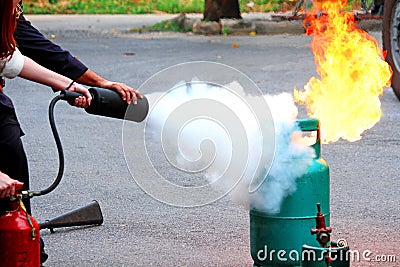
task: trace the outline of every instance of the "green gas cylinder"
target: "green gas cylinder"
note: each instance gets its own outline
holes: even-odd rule
[[[250,217],[250,243],[251,255],[254,262],[254,266],[300,266],[302,257],[302,246],[306,244],[317,247],[319,246],[315,236],[311,235],[310,230],[315,227],[315,204],[320,203],[322,212],[325,216],[327,226],[329,226],[330,212],[330,189],[329,168],[325,160],[321,158],[320,152],[321,148],[319,129],[319,120],[311,118],[297,121],[300,128],[303,132],[317,132],[316,142],[312,146],[315,151],[315,157],[306,174],[296,179],[297,188],[295,192],[284,199],[279,214],[269,214],[261,210],[251,209],[249,213]]]

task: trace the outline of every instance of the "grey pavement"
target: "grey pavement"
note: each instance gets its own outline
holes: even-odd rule
[[[122,143],[123,121],[91,115],[61,102],[56,107],[56,119],[65,153],[66,168],[62,183],[50,194],[32,199],[34,215],[40,222],[97,199],[102,207],[105,222],[101,226],[58,229],[53,234],[46,230],[41,231],[50,257],[45,266],[228,266],[236,267],[251,266],[248,210],[225,198],[198,208],[181,208],[169,206],[160,202],[143,192],[135,182],[126,165]],[[48,34],[53,34],[57,43],[70,51],[98,73],[112,80],[116,80],[138,87],[157,72],[176,64],[199,60],[223,63],[238,69],[255,81],[262,91],[269,94],[292,93],[294,87],[302,88],[312,75],[316,75],[313,57],[309,47],[311,38],[302,34],[283,34],[251,36],[202,36],[186,34],[107,34],[114,31],[124,32],[130,28],[170,18],[166,15],[120,16],[28,16],[36,27]],[[331,187],[331,225],[333,229],[333,239],[345,238],[352,249],[362,252],[371,251],[372,255],[396,255],[397,262],[372,262],[362,259],[352,262],[352,266],[398,266],[400,252],[398,248],[400,215],[399,210],[400,167],[398,163],[400,156],[400,102],[388,87],[382,97],[383,118],[375,127],[365,133],[361,141],[351,143],[343,141],[323,146],[322,155],[330,165]],[[7,81],[6,93],[12,97],[23,129],[26,134],[23,138],[29,161],[33,189],[42,189],[51,182],[57,171],[57,155],[47,119],[47,106],[54,95],[49,88],[19,79]],[[141,132],[139,128],[131,134],[132,147],[138,146]],[[381,32],[372,30],[371,35],[381,43]],[[300,108],[300,118],[306,117],[304,109]],[[161,89],[142,92],[148,94]],[[138,175],[148,175],[145,170]]]

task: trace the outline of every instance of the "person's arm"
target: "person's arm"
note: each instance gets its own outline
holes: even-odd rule
[[[21,14],[17,22],[17,26],[14,33],[15,39],[22,54],[30,58],[42,66],[67,77],[75,81],[89,69],[83,63],[73,56],[70,52],[63,49],[58,45],[48,39],[40,32]]]
[[[123,100],[124,100],[129,104],[132,100],[135,105],[137,102],[137,98],[143,98],[142,94],[137,90],[123,83],[108,80],[100,76],[89,68],[84,74],[77,79],[78,82],[85,85],[98,87],[113,90],[118,92]]]
[[[12,179],[6,174],[0,171],[0,198],[4,198],[10,196],[15,195],[16,188],[17,186],[21,186],[24,184],[16,180]]]
[[[18,20],[17,27],[14,36],[22,53],[35,61],[41,65],[47,68],[88,86],[98,87],[117,91],[126,102],[130,104],[131,100],[135,103],[137,102],[137,97],[141,98],[143,97],[140,92],[129,86],[123,83],[108,80],[102,77],[86,66],[69,52],[65,50],[56,44],[49,40],[41,33],[21,14],[20,18]]]
[[[11,56],[0,60],[0,61],[3,66],[0,72],[0,75],[11,79],[17,76],[52,87],[54,91],[65,90],[75,91],[84,95],[75,99],[74,106],[85,108],[89,106],[92,98],[87,88],[84,87],[76,83],[69,78],[52,71],[38,64],[34,61],[26,56],[22,55],[20,51],[16,49]]]
[[[59,91],[68,89],[68,90],[80,93],[84,95],[84,97],[79,97],[75,99],[74,105],[78,107],[87,108],[90,104],[92,99],[91,95],[88,90],[84,87],[76,83],[68,77],[63,76],[48,69],[38,64],[30,58],[24,56],[24,64],[22,69],[18,76],[22,78],[26,79],[49,86],[55,90]]]

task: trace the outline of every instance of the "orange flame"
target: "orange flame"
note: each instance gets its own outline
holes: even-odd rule
[[[347,0],[331,0],[315,3],[314,10],[303,22],[309,35],[313,36],[311,47],[315,58],[316,69],[320,79],[312,77],[301,92],[294,88],[294,97],[296,102],[300,104],[306,104],[308,115],[319,119],[321,126],[321,139],[323,143],[336,142],[341,138],[350,141],[360,140],[362,133],[371,128],[379,121],[382,113],[380,109],[381,105],[379,97],[383,94],[384,87],[389,86],[392,73],[390,66],[384,60],[383,52],[379,48],[376,40],[365,32],[355,28],[354,17],[353,13],[340,11],[347,5]],[[317,10],[322,11],[322,15],[317,16]]]

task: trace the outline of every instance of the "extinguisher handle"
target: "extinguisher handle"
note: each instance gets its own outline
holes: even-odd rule
[[[23,184],[16,184],[15,187],[15,191],[17,192],[21,192],[23,189]]]
[[[72,101],[73,101],[80,96],[83,96],[83,94],[75,92],[72,92],[68,90],[64,90],[62,91],[61,91],[60,95],[62,95],[64,100],[69,101],[67,102]]]
[[[23,190],[23,184],[16,184],[15,187],[15,193],[13,197],[17,196],[21,196],[23,199],[28,198],[34,197],[33,196],[33,195],[31,191],[27,190]]]

